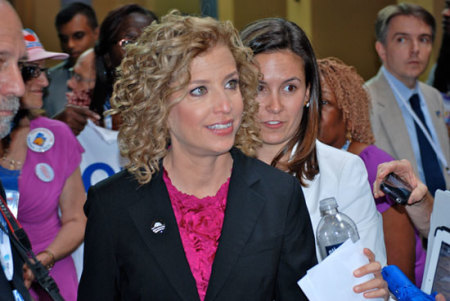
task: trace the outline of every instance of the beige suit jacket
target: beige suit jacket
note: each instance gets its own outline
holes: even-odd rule
[[[402,113],[388,82],[381,69],[380,69],[377,75],[366,83],[372,102],[371,122],[375,138],[375,145],[384,150],[397,159],[406,159],[410,161],[417,175],[418,173],[417,164]],[[450,164],[450,144],[447,130],[444,119],[444,109],[442,97],[439,91],[432,87],[419,81],[419,87],[423,94],[443,153],[446,159],[448,164]],[[447,188],[450,189],[450,174],[445,170],[443,170]]]

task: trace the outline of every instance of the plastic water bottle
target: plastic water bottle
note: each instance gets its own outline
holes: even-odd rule
[[[354,242],[359,241],[359,236],[356,225],[351,218],[344,214],[339,212],[337,208],[338,205],[334,197],[332,197],[320,201],[320,211],[322,217],[318,225],[316,233],[317,235],[317,242],[322,260],[324,259],[334,251],[349,238]]]

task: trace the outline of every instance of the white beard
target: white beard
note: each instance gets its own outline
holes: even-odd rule
[[[0,104],[0,110],[11,111],[13,112],[13,114],[8,116],[0,116],[0,139],[2,139],[8,135],[11,129],[11,124],[13,119],[19,108],[19,98],[14,96],[11,96],[7,97],[1,97]]]

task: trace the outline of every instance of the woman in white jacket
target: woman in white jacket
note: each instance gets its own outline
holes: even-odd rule
[[[340,210],[352,218],[356,223],[363,246],[367,248],[365,252],[371,262],[355,271],[355,277],[374,272],[376,278],[354,287],[355,292],[364,294],[365,298],[378,298],[383,297],[387,300],[389,295],[386,283],[380,275],[381,267],[386,264],[386,257],[381,216],[376,209],[367,177],[367,173],[363,162],[359,157],[325,145],[317,140],[318,136],[320,88],[319,74],[314,53],[310,43],[303,30],[293,23],[280,18],[267,18],[250,24],[240,33],[244,44],[253,50],[262,75],[258,89],[259,115],[263,144],[257,153],[258,159],[294,175],[301,182],[314,230],[320,220],[319,201],[332,196],[336,198]],[[318,248],[316,248],[318,259],[320,259]]]

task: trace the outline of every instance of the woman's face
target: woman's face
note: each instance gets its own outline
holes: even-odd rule
[[[125,54],[124,46],[130,43],[134,43],[138,38],[141,34],[144,28],[149,25],[152,21],[150,17],[136,12],[137,13],[132,13],[123,19],[122,24],[121,22],[118,37],[118,42],[113,45],[111,51],[111,58],[112,68],[119,66]]]
[[[37,77],[31,77],[29,80],[25,82],[25,92],[21,100],[21,108],[28,109],[40,109],[43,105],[43,92],[44,88],[48,86],[49,83],[45,72],[40,72],[40,75]],[[40,60],[38,61],[25,63],[24,65],[33,68],[44,68],[45,60]],[[38,74],[40,70],[36,70],[36,74]]]
[[[187,91],[187,95],[172,107],[168,116],[168,124],[171,141],[172,149],[175,152],[198,156],[213,155],[218,155],[229,151],[234,144],[236,133],[239,127],[243,111],[243,99],[239,87],[239,76],[235,60],[227,46],[219,44],[194,58],[191,63],[190,68],[191,79],[185,90],[175,93],[169,98],[169,102],[173,101]]]
[[[306,102],[309,101],[310,89],[306,86],[303,59],[290,50],[282,50],[274,52],[257,54],[255,58],[258,63],[263,74],[263,78],[260,82],[258,88],[258,94],[256,99],[259,104],[259,110],[258,117],[261,127],[261,134],[263,142],[263,147],[275,147],[279,150],[294,136],[299,127]]]
[[[338,106],[335,94],[334,93],[329,85],[321,75],[321,89],[322,94],[321,107],[321,120],[319,130],[319,140],[326,144],[330,145],[337,148],[341,148],[345,143],[346,139],[345,137],[346,129],[346,125],[344,121],[343,114],[342,110]]]

